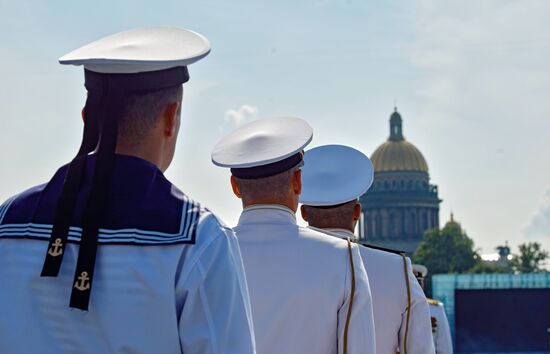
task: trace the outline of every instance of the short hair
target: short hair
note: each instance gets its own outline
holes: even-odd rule
[[[300,167],[297,166],[288,170],[272,176],[255,179],[246,179],[234,177],[237,183],[243,201],[251,201],[268,199],[283,200],[287,198],[288,192],[292,182],[293,173]]]
[[[308,223],[312,226],[320,228],[338,228],[347,227],[353,220],[354,208],[358,201],[356,199],[348,202],[331,207],[319,207],[303,205],[308,216]]]
[[[141,94],[134,94],[127,96],[122,115],[119,118],[119,122],[118,137],[119,141],[131,146],[136,146],[140,144],[154,126],[159,115],[168,104],[181,101],[183,92],[183,85],[175,86]],[[180,104],[178,110],[182,109]]]

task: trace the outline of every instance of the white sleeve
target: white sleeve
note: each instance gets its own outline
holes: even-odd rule
[[[236,238],[232,231],[222,229],[219,236],[214,238],[204,249],[191,266],[189,270],[181,273],[176,285],[176,296],[184,299],[182,309],[179,318],[179,331],[182,353],[207,354],[221,353],[228,354],[255,354],[255,345],[250,304],[245,275],[240,252]]]
[[[451,337],[449,324],[443,306],[439,306],[440,314],[437,319],[438,327],[438,349],[441,354],[453,354],[452,339]]]
[[[431,323],[429,306],[424,293],[413,273],[409,258],[407,258],[407,265],[411,296],[411,306],[407,338],[407,354],[431,354],[435,353],[433,342],[432,330]],[[402,315],[402,322],[399,334],[399,347],[400,353],[404,353],[404,347],[407,316],[406,310]]]
[[[355,294],[353,299],[352,308],[348,332],[347,354],[375,354],[376,350],[374,322],[371,293],[366,270],[363,264],[357,245],[353,245],[353,257],[355,273]],[[351,292],[351,272],[349,262],[349,257],[346,257],[348,263],[346,275],[346,281],[345,300],[343,305],[338,312],[338,353],[343,354],[344,333],[347,315],[350,302]]]

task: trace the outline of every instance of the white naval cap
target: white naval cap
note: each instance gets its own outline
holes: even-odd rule
[[[348,202],[357,199],[367,191],[373,182],[373,166],[369,158],[361,152],[351,147],[340,145],[325,145],[308,150],[304,157],[304,166],[302,170],[302,193],[300,197],[300,203],[310,206],[332,206]]]
[[[276,117],[253,121],[238,128],[221,139],[215,146],[211,154],[212,162],[217,166],[230,168],[233,175],[240,178],[251,179],[267,177],[286,171],[303,161],[303,149],[311,142],[313,135],[313,130],[305,120],[293,117]]]
[[[150,27],[148,28],[138,28],[110,35],[83,46],[65,55],[58,60],[61,64],[84,65],[85,69],[99,73],[110,74],[123,74],[158,71],[175,67],[185,67],[205,57],[211,50],[209,41],[203,36],[191,30],[169,27]]]
[[[412,265],[413,273],[419,273],[423,276],[421,277],[426,277],[428,273],[428,270],[426,266],[419,264],[414,264]]]

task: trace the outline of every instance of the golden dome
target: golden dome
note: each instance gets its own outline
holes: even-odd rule
[[[454,215],[452,211],[450,215],[450,220],[445,224],[444,228],[450,229],[451,228],[460,229],[461,231],[461,224],[454,220]]]
[[[395,111],[391,116],[390,123],[390,136],[387,141],[377,148],[371,157],[375,172],[403,171],[428,172],[428,166],[426,161],[421,152],[412,144],[405,140],[402,134],[402,120],[396,108]]]

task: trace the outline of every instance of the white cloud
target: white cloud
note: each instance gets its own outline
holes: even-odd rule
[[[529,222],[524,231],[525,235],[530,238],[550,237],[550,190],[548,190],[543,197],[539,206],[537,210],[533,214]]]
[[[224,118],[226,122],[230,122],[237,126],[252,120],[257,117],[259,111],[257,107],[246,104],[242,104],[240,108],[236,109],[230,109],[225,112],[225,116]]]

